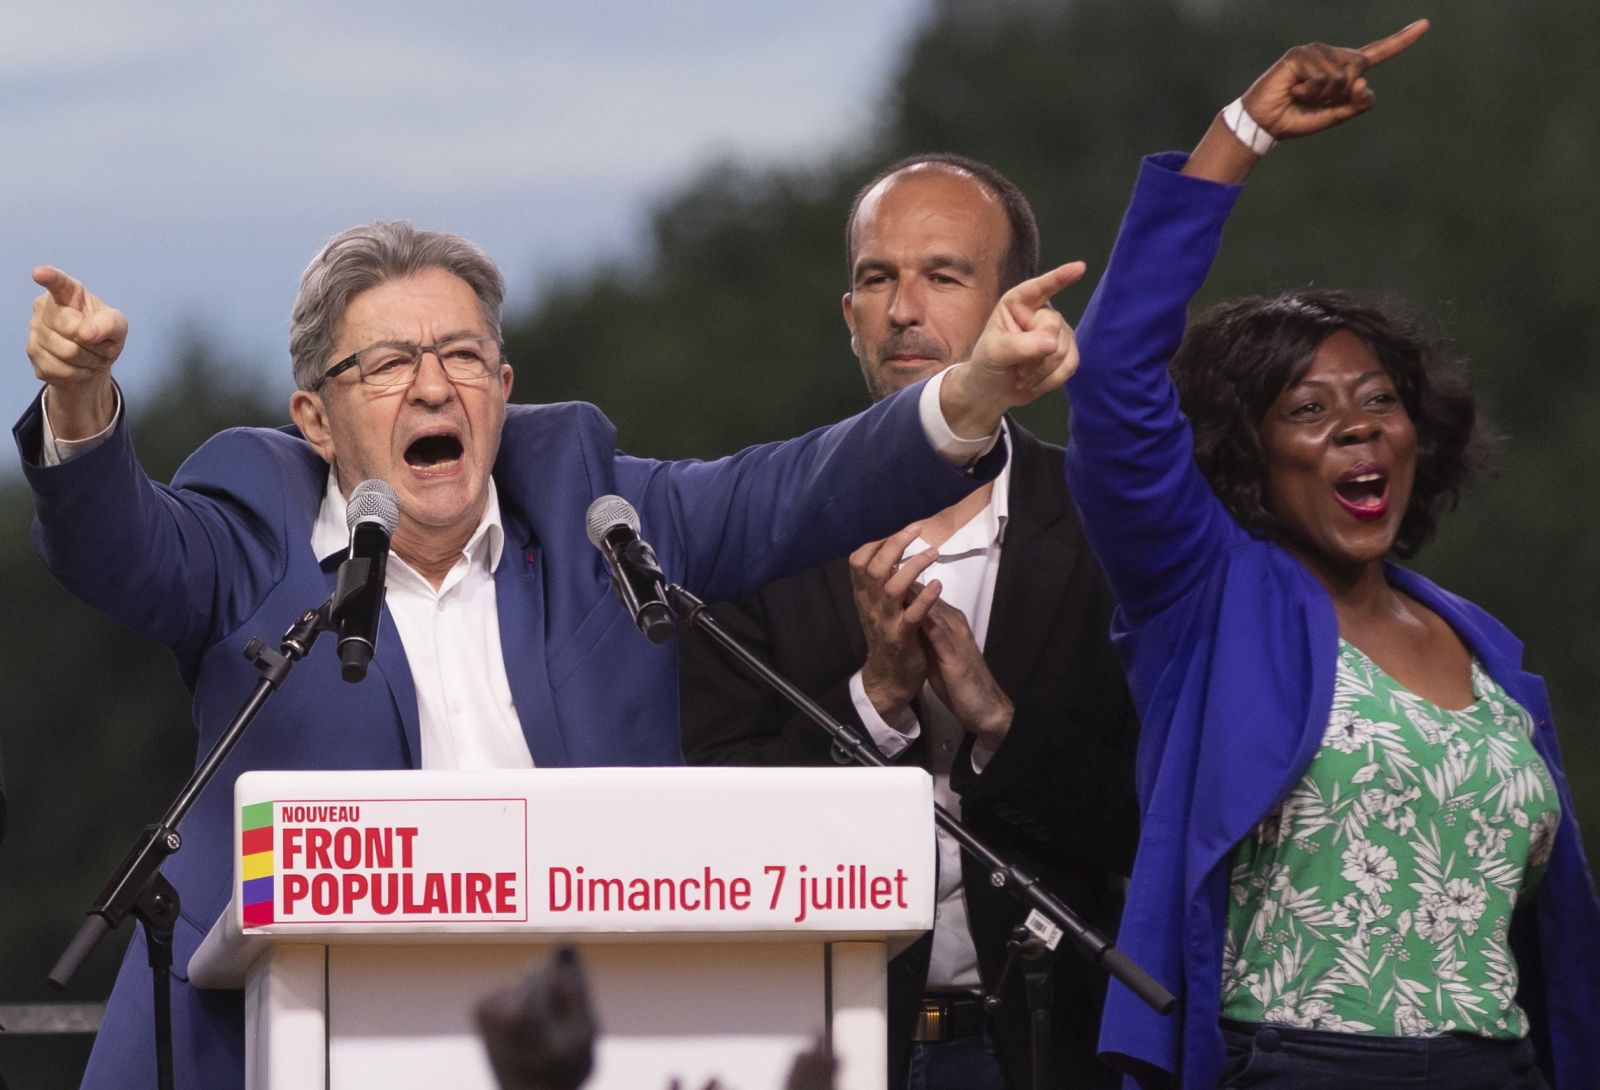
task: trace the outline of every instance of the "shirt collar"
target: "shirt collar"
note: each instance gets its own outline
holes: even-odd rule
[[[941,557],[952,557],[984,551],[997,544],[1002,544],[1009,515],[1009,484],[1014,446],[1006,423],[1002,417],[1002,441],[1007,445],[1008,455],[1004,465],[993,480],[989,503],[966,523],[956,529],[940,547]],[[927,546],[920,535],[907,549],[906,556]]]
[[[347,501],[337,486],[337,474],[330,469],[326,490],[312,529],[310,545],[319,563],[346,552],[349,546],[350,534],[346,521]],[[480,543],[487,539],[487,564],[490,572],[496,571],[502,555],[505,536],[495,483],[492,477],[488,480],[487,499],[484,514],[462,552],[470,557],[478,550]]]

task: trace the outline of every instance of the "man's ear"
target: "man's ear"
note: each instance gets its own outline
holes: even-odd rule
[[[333,464],[335,451],[328,419],[327,405],[319,395],[303,390],[297,390],[290,396],[290,417],[306,439],[327,463]]]
[[[852,352],[859,357],[860,353],[860,347],[853,312],[853,300],[851,292],[846,292],[842,297],[841,302],[844,318],[847,326],[850,331],[850,344]]]

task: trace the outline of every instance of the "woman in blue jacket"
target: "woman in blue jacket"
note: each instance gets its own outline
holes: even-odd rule
[[[1521,669],[1521,643],[1482,610],[1389,561],[1415,553],[1469,479],[1483,447],[1468,391],[1446,359],[1402,318],[1341,293],[1318,291],[1224,304],[1185,333],[1187,303],[1203,281],[1241,182],[1275,140],[1317,133],[1372,106],[1365,70],[1408,49],[1427,29],[1424,21],[1359,51],[1309,45],[1290,51],[1219,117],[1192,154],[1155,156],[1144,164],[1115,251],[1078,331],[1083,363],[1071,384],[1070,486],[1120,605],[1116,633],[1143,722],[1138,781],[1144,822],[1118,945],[1182,998],[1179,1013],[1163,1018],[1113,983],[1100,1045],[1143,1086],[1539,1088],[1589,1090],[1600,1085],[1600,908],[1586,867],[1541,680]]]

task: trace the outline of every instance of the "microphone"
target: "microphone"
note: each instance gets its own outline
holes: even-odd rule
[[[655,644],[664,643],[672,634],[673,622],[662,585],[664,577],[651,547],[639,536],[640,524],[636,511],[628,501],[616,495],[604,495],[593,501],[586,512],[587,537],[606,559],[613,587],[639,630]]]
[[[338,647],[343,681],[355,683],[363,680],[374,653],[384,599],[386,570],[390,539],[399,521],[399,501],[393,488],[381,479],[367,479],[355,487],[346,506],[351,546],[339,570],[332,616],[338,628]]]

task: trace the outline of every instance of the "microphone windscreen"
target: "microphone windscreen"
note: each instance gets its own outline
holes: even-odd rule
[[[615,527],[624,526],[638,535],[640,528],[640,522],[636,511],[626,499],[615,495],[603,495],[594,500],[587,510],[586,519],[587,536],[593,546],[599,549],[606,534]]]
[[[386,535],[392,535],[398,524],[400,514],[397,494],[391,485],[380,479],[368,479],[357,485],[349,497],[346,519],[348,528],[353,531],[359,523],[378,523]]]

